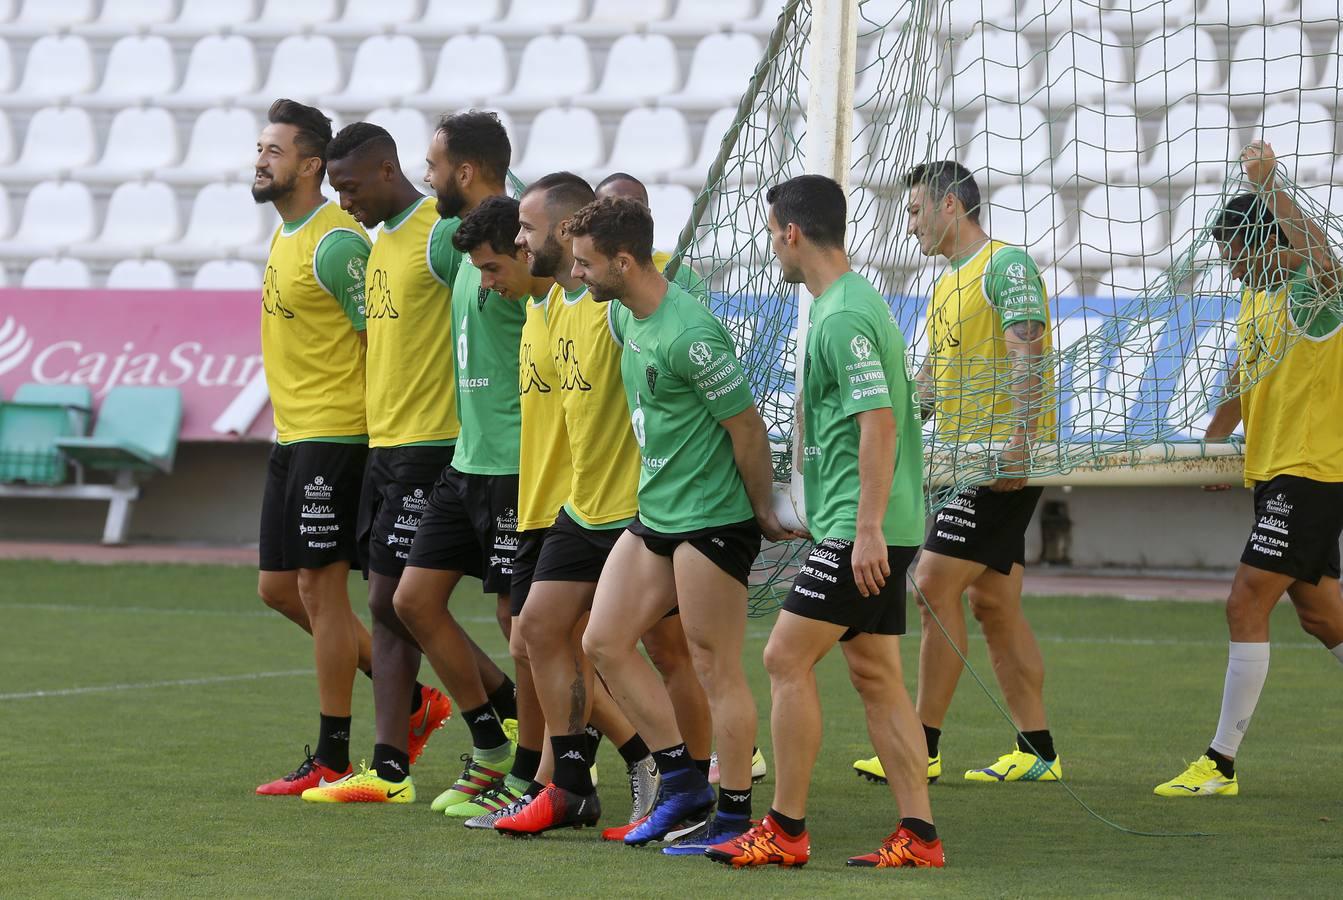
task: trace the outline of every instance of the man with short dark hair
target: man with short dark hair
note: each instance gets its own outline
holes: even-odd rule
[[[811,850],[805,819],[808,791],[821,741],[821,708],[814,669],[837,642],[842,647],[852,681],[863,701],[869,733],[888,778],[901,817],[897,828],[874,853],[849,858],[848,865],[866,867],[942,867],[945,859],[929,804],[922,730],[903,682],[898,637],[905,632],[905,573],[919,548],[924,524],[921,430],[903,337],[884,298],[852,268],[844,248],[846,202],[841,185],[821,175],[802,175],[768,189],[770,242],[786,283],[804,284],[813,298],[806,341],[801,428],[807,526],[816,545],[799,572],[772,631],[763,655],[771,681],[776,784],[771,812],[745,834],[706,850],[711,859],[737,867],[806,865]]]
[[[1253,190],[1233,197],[1217,216],[1211,233],[1232,274],[1243,286],[1237,329],[1238,360],[1228,384],[1228,398],[1215,410],[1205,440],[1225,440],[1243,420],[1245,437],[1245,485],[1254,489],[1255,523],[1241,557],[1225,610],[1231,642],[1217,731],[1205,753],[1178,776],[1154,788],[1157,795],[1171,797],[1235,796],[1239,791],[1234,762],[1268,676],[1270,614],[1285,592],[1291,599],[1303,629],[1343,662],[1343,598],[1340,594],[1339,540],[1343,530],[1343,318],[1340,314],[1340,270],[1326,233],[1300,209],[1287,187],[1276,182],[1276,158],[1270,145],[1255,140],[1242,151],[1241,166]]]
[[[698,300],[660,275],[652,261],[653,220],[646,206],[631,199],[613,198],[584,206],[569,222],[575,271],[599,302],[620,301],[611,310],[612,331],[622,343],[621,372],[634,435],[642,460],[638,493],[638,515],[613,547],[598,586],[583,644],[620,706],[652,749],[663,787],[649,818],[624,836],[625,844],[641,846],[710,815],[715,793],[689,757],[663,684],[635,644],[673,606],[678,604],[697,673],[709,699],[722,774],[716,815],[699,828],[699,850],[745,832],[749,828],[756,710],[741,662],[749,574],[763,535],[772,541],[790,538],[772,509],[772,463],[766,431],[725,328]]]
[[[454,383],[443,375],[452,358],[450,285],[463,261],[452,240],[460,221],[439,219],[431,199],[421,194],[402,172],[395,143],[383,127],[359,121],[341,130],[328,147],[329,178],[344,208],[365,227],[383,226],[369,258],[367,275],[368,359],[367,400],[370,457],[364,476],[360,518],[360,541],[367,541],[366,571],[373,624],[374,689],[377,727],[372,767],[340,785],[310,789],[303,798],[315,802],[414,802],[415,790],[408,771],[423,744],[392,727],[414,707],[413,684],[421,662],[421,645],[395,608],[395,597],[439,472],[452,459],[459,432]],[[472,698],[471,688],[488,679],[500,705],[497,716],[514,716],[511,680],[458,629],[457,651],[468,673],[454,679],[439,672],[451,694]]]
[[[933,782],[943,771],[938,741],[962,668],[968,638],[961,598],[965,594],[986,638],[993,669],[1019,732],[1015,748],[987,767],[965,771],[965,779],[975,782],[1056,781],[1062,773],[1046,718],[1043,696],[1044,662],[1021,605],[1026,531],[1043,489],[1027,485],[1031,457],[1037,445],[1055,438],[1055,415],[1048,359],[1052,351],[1047,296],[1039,271],[1025,250],[992,240],[979,223],[980,192],[969,170],[950,160],[917,165],[906,177],[908,229],[925,255],[946,257],[950,266],[935,285],[927,316],[928,354],[917,379],[924,411],[934,413],[939,441],[997,445],[997,477],[989,483],[961,489],[937,514],[914,573],[923,616],[917,706],[928,744],[928,779]],[[883,776],[879,760],[859,760],[854,768],[876,779]]]
[[[267,603],[313,635],[321,706],[318,746],[292,774],[257,788],[257,793],[297,795],[321,783],[335,784],[352,771],[348,752],[351,695],[355,666],[371,674],[370,634],[351,611],[346,584],[350,568],[360,563],[356,533],[360,488],[368,447],[365,407],[365,271],[370,245],[363,227],[321,193],[331,122],[320,110],[285,98],[270,106],[267,125],[260,135],[252,194],[257,203],[272,203],[284,222],[273,235],[262,292],[262,346],[277,435],[268,466],[261,521],[259,593]],[[420,725],[421,745],[450,712],[445,696],[412,680],[405,690],[417,692],[419,721],[411,715],[411,734]]]

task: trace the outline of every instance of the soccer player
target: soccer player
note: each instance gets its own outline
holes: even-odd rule
[[[697,765],[702,764],[712,740],[712,728],[707,701],[690,662],[688,649],[678,615],[668,616],[643,637],[645,649],[663,677],[674,706],[682,736]],[[612,197],[628,197],[650,206],[646,186],[635,176],[617,171],[603,179],[596,187],[596,200]],[[683,262],[670,279],[692,294],[707,298],[707,289],[703,281],[687,263]],[[757,782],[767,777],[767,765],[762,753],[756,748],[752,760],[752,778]],[[653,254],[654,265],[661,273],[671,258],[671,254],[655,248]],[[711,784],[718,784],[717,754],[708,753],[708,776]]]
[[[612,331],[622,343],[621,371],[633,430],[642,455],[637,516],[617,541],[600,578],[583,644],[620,706],[653,750],[663,784],[650,817],[625,835],[625,843],[636,846],[664,838],[684,822],[706,818],[715,803],[706,775],[693,766],[660,678],[635,647],[640,638],[675,605],[679,606],[695,669],[709,699],[722,773],[716,816],[697,829],[700,850],[745,832],[749,826],[756,710],[742,664],[749,571],[764,536],[774,541],[791,538],[772,510],[772,466],[766,432],[726,330],[707,308],[678,285],[669,284],[652,264],[653,221],[647,207],[636,201],[617,197],[585,206],[569,222],[576,273],[600,303],[621,299],[611,312]]]
[[[415,792],[408,769],[419,748],[393,725],[410,713],[414,700],[412,689],[421,659],[420,646],[394,609],[394,597],[436,476],[452,457],[459,430],[453,382],[444,377],[446,362],[452,360],[450,282],[463,262],[451,242],[459,221],[439,219],[433,199],[423,196],[402,173],[394,140],[381,126],[359,122],[342,129],[328,147],[330,181],[346,210],[364,226],[383,225],[368,262],[366,305],[369,328],[367,404],[371,452],[363,483],[360,536],[368,542],[369,605],[373,616],[374,695],[377,726],[372,768],[339,786],[308,791],[303,797],[314,802],[414,802]],[[488,658],[463,637],[463,657],[479,682],[484,676],[494,684],[501,703],[511,702],[512,683]]]
[[[1231,198],[1212,224],[1212,235],[1234,278],[1243,284],[1237,331],[1238,359],[1225,400],[1215,411],[1205,439],[1225,440],[1242,420],[1245,434],[1245,485],[1254,489],[1255,521],[1235,575],[1225,610],[1231,639],[1217,732],[1203,755],[1178,776],[1154,788],[1157,795],[1171,797],[1234,796],[1239,792],[1235,759],[1265,683],[1269,662],[1270,613],[1285,592],[1291,599],[1303,629],[1343,662],[1343,598],[1340,594],[1340,535],[1343,531],[1343,325],[1339,302],[1340,270],[1323,229],[1305,215],[1285,186],[1276,183],[1276,158],[1271,145],[1255,140],[1241,154],[1242,169],[1254,189]]]
[[[509,594],[517,536],[520,407],[517,386],[517,364],[525,307],[481,286],[481,271],[464,258],[454,279],[451,329],[461,430],[452,462],[441,473],[430,495],[393,603],[459,706],[471,734],[473,749],[457,782],[433,801],[433,808],[451,817],[471,818],[481,811],[469,802],[501,782],[514,766],[516,744],[510,740],[465,646],[465,634],[448,608],[452,591],[464,575],[480,576],[485,592],[497,594],[496,616],[506,637],[512,632]],[[489,197],[503,196],[512,144],[495,113],[473,110],[442,117],[430,143],[428,179],[437,197],[437,212],[444,218],[467,215]],[[539,748],[541,717],[526,667],[516,669],[518,716],[519,737],[525,748]]]
[[[258,138],[253,195],[257,203],[272,203],[283,220],[272,239],[263,287],[262,348],[278,439],[271,452],[263,498],[258,592],[266,603],[313,635],[320,704],[320,727],[316,754],[306,752],[304,761],[293,773],[257,788],[259,794],[297,795],[323,781],[336,782],[351,772],[348,750],[352,683],[356,667],[370,673],[370,638],[350,607],[347,586],[350,565],[359,563],[355,534],[360,479],[368,451],[364,403],[364,271],[370,243],[361,226],[321,194],[331,122],[320,110],[281,98],[270,107],[267,125]]]
[[[811,856],[805,820],[808,789],[821,741],[821,710],[814,668],[836,643],[841,644],[853,684],[863,700],[869,733],[886,772],[901,817],[898,827],[875,852],[847,860],[852,867],[942,867],[944,855],[932,821],[926,779],[923,734],[903,680],[897,637],[905,632],[905,574],[922,541],[924,522],[921,428],[902,335],[885,300],[850,264],[844,249],[846,202],[842,187],[821,175],[802,175],[771,188],[766,194],[771,244],[786,283],[803,284],[816,299],[811,309],[802,386],[806,522],[816,543],[781,610],[763,655],[772,686],[771,727],[777,764],[774,801],[768,815],[747,833],[705,851],[711,859],[738,867],[771,865],[802,866]]]
[[[942,774],[939,736],[961,672],[967,637],[961,597],[968,592],[970,606],[983,631],[996,676],[1019,732],[1014,749],[987,767],[967,771],[964,778],[972,782],[1058,781],[1063,775],[1047,722],[1043,699],[1044,661],[1021,606],[1025,533],[1043,489],[1026,485],[1032,450],[1039,442],[1053,440],[1054,410],[1045,402],[1052,380],[1045,361],[1051,349],[1047,295],[1037,268],[1025,251],[991,239],[978,222],[980,194],[971,172],[952,160],[918,165],[907,175],[909,234],[915,236],[924,255],[946,257],[950,266],[936,284],[928,313],[929,350],[917,380],[925,409],[935,410],[938,439],[948,443],[998,443],[998,477],[988,484],[962,489],[937,515],[917,565],[914,579],[921,596],[922,633],[917,708],[927,737],[929,781]],[[854,764],[859,771],[882,777],[879,761],[865,760]],[[934,613],[953,638],[954,647],[933,618]]]
[[[523,195],[515,238],[534,275],[555,283],[542,305],[529,308],[520,361],[520,388],[523,398],[523,468],[528,469],[529,400],[532,408],[554,403],[561,417],[557,431],[563,443],[564,466],[553,471],[557,481],[533,537],[525,536],[514,578],[515,592],[525,574],[530,591],[519,625],[550,734],[554,779],[531,803],[494,823],[496,829],[509,834],[535,834],[556,828],[595,823],[600,809],[589,773],[596,747],[587,728],[595,726],[613,739],[627,765],[633,799],[631,821],[641,819],[650,809],[656,792],[656,770],[647,746],[620,714],[602,686],[594,687],[591,666],[582,651],[581,634],[606,557],[637,509],[638,455],[628,423],[619,371],[620,349],[610,334],[607,304],[598,303],[573,272],[573,259],[565,228],[571,215],[594,199],[592,187],[573,173],[558,172],[535,181]]]

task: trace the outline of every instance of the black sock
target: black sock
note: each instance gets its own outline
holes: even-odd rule
[[[741,791],[725,789],[720,783],[718,805],[718,815],[749,819],[751,812],[751,801],[752,789],[749,785]]]
[[[707,781],[709,775],[711,766],[711,759],[692,759],[692,763],[695,768],[697,768]]]
[[[628,766],[639,762],[651,754],[649,749],[641,737],[637,733],[617,749],[619,753]]]
[[[538,796],[540,792],[544,790],[546,786],[534,780],[533,779],[524,792],[528,796],[534,798]]]
[[[587,739],[584,750],[585,755],[588,760],[590,765],[595,762],[598,749],[603,736],[601,732],[590,724],[585,727],[584,732]]]
[[[491,705],[487,703],[474,709],[463,712],[463,716],[470,731],[474,748],[483,750],[495,748],[507,743],[508,739],[503,731],[500,721]]]
[[[322,764],[342,774],[350,766],[349,755],[351,716],[339,717],[320,714],[319,737],[315,758]]]
[[[410,769],[409,757],[407,753],[389,745],[379,743],[374,745],[373,760],[373,769],[382,780],[399,783],[407,778]]]
[[[693,768],[693,763],[683,742],[673,746],[652,753],[659,772],[665,776],[670,776],[683,771],[687,771]]]
[[[511,773],[516,778],[529,782],[535,779],[541,761],[542,751],[525,747],[519,744],[516,749],[515,758]]]
[[[789,837],[796,838],[806,832],[805,818],[794,818],[783,815],[773,808],[771,808],[768,814],[773,820]]]
[[[591,738],[585,733],[553,736],[550,738],[554,759],[554,771],[553,782],[556,786],[580,795],[588,795],[594,792],[590,774],[590,761],[584,751]]]
[[[500,686],[486,696],[489,702],[500,719],[517,719],[516,686],[512,680],[506,677]]]
[[[927,746],[927,754],[930,759],[938,757],[939,743],[942,732],[941,728],[935,728],[924,724],[922,726],[924,733]]]
[[[922,841],[930,843],[937,839],[936,827],[932,823],[916,818],[904,817],[899,820],[899,825],[912,833]]]
[[[1018,749],[1027,753],[1033,753],[1049,763],[1057,758],[1051,734],[1049,729],[1035,731],[1025,731],[1020,733],[1017,738]]]
[[[1209,747],[1206,752],[1207,757],[1212,760],[1223,777],[1229,779],[1234,777],[1234,759],[1226,756]]]
[[[423,685],[417,681],[413,684],[411,696],[411,713],[413,714],[421,709],[423,705]]]

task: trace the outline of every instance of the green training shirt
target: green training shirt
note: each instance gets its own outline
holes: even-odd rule
[[[517,376],[522,331],[526,316],[525,303],[509,301],[495,292],[482,290],[479,270],[467,259],[462,260],[453,286],[452,299],[453,336],[457,369],[458,415],[462,425],[452,465],[461,472],[486,475],[518,474],[519,470],[520,436],[520,405]]]
[[[897,432],[895,469],[882,530],[888,546],[918,546],[923,539],[924,511],[921,432],[914,384],[908,372],[905,341],[883,296],[859,274],[850,271],[832,284],[811,306],[804,377],[804,457],[805,503],[809,530],[817,542],[827,538],[855,539],[859,499],[859,429],[855,414],[884,407],[892,410]]]
[[[730,336],[713,314],[679,285],[673,283],[655,312],[641,320],[616,300],[610,317],[615,337],[622,343],[621,372],[634,433],[642,458],[638,492],[639,518],[653,530],[666,533],[681,533],[753,519],[753,511],[735,462],[730,435],[719,423],[754,406],[745,371],[736,357]]]

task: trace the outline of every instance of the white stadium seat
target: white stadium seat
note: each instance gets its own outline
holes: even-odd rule
[[[101,233],[95,241],[70,248],[68,252],[73,256],[90,259],[119,259],[139,255],[177,239],[181,231],[176,196],[171,187],[161,182],[129,182],[119,185],[110,196]]]
[[[12,238],[0,243],[0,256],[11,258],[26,258],[57,253],[70,245],[85,242],[92,238],[94,231],[94,204],[91,192],[83,183],[71,181],[47,181],[36,185],[28,195],[19,223]]]
[[[1151,289],[1155,288],[1161,276],[1161,271],[1141,266],[1119,266],[1104,272],[1097,280],[1096,294],[1102,297],[1113,297],[1118,300],[1132,299]]]
[[[12,127],[9,117],[4,111],[0,109],[0,165],[8,164],[12,160],[15,151],[14,138]]]
[[[506,48],[500,38],[490,35],[459,35],[449,39],[441,48],[430,85],[422,94],[407,98],[405,102],[417,108],[439,112],[446,108],[484,103],[507,92],[510,82],[510,70]]]
[[[642,173],[650,180],[660,180],[667,171],[684,167],[691,161],[691,148],[688,127],[683,114],[673,109],[636,108],[625,114],[617,130],[610,158],[604,166],[608,171],[627,171],[636,174]]]
[[[1064,34],[1070,31],[1094,34],[1102,29],[1105,3],[1100,0],[1022,0],[1017,16],[1018,27],[1032,35],[1044,35],[1049,43],[1053,42],[1054,36]]]
[[[192,289],[197,290],[259,290],[262,283],[262,275],[259,269],[251,263],[241,260],[227,259],[215,259],[204,263],[197,269],[192,282]]]
[[[1049,298],[1077,296],[1080,292],[1077,277],[1067,269],[1056,266],[1048,266],[1041,271],[1041,276]]]
[[[1170,29],[1178,28],[1194,21],[1199,0],[1110,0],[1107,4],[1108,9],[1103,15],[1106,26],[1122,33],[1143,34],[1158,31],[1164,27]]]
[[[0,288],[9,286],[9,277],[8,272],[4,266],[0,266]]]
[[[1343,3],[1338,0],[1301,0],[1298,16],[1301,22],[1310,25],[1336,27],[1339,20],[1343,18]]]
[[[1223,181],[1229,167],[1238,157],[1242,144],[1236,124],[1227,106],[1216,98],[1185,102],[1171,107],[1167,111],[1147,166],[1149,173],[1165,173],[1175,184],[1187,184],[1197,181]]]
[[[1297,23],[1247,28],[1236,41],[1230,57],[1228,87],[1230,101],[1234,106],[1258,109],[1267,103],[1295,98],[1301,87],[1316,83],[1311,45]]]
[[[1193,188],[1185,193],[1171,214],[1170,233],[1170,259],[1176,259],[1186,252],[1207,226],[1210,216],[1221,207],[1224,201],[1220,185],[1208,184]],[[1204,254],[1211,256],[1216,255],[1216,249],[1210,244],[1204,248]]]
[[[173,108],[209,109],[234,100],[255,90],[258,84],[258,65],[255,48],[247,38],[237,35],[209,35],[197,41],[190,52],[182,84],[176,91],[161,99],[161,104]]]
[[[286,97],[304,102],[315,102],[317,98],[340,91],[344,79],[336,45],[330,37],[311,35],[292,35],[281,40],[275,47],[271,60],[271,67],[264,85],[258,92],[238,98],[238,102],[263,109],[268,108],[276,97]]]
[[[1052,155],[1049,126],[1043,113],[1037,108],[992,104],[975,120],[963,162],[978,178],[983,170],[1015,177],[1048,177],[1047,163]],[[980,183],[981,190],[987,186],[982,177]]]
[[[949,0],[944,4],[938,4],[945,10],[939,22],[942,32],[957,35],[969,34],[980,22],[993,23],[1005,28],[1014,28],[1016,20],[1016,0]]]
[[[687,82],[682,91],[659,99],[662,104],[684,109],[706,111],[736,103],[744,92],[763,52],[760,42],[753,35],[720,33],[707,36],[697,44],[691,60]]]
[[[559,102],[590,91],[593,84],[592,64],[587,44],[583,39],[573,35],[546,35],[531,39],[522,50],[517,78],[511,92],[497,99],[496,106],[513,111],[543,110]]]
[[[1177,30],[1152,36],[1139,49],[1135,69],[1135,92],[1140,112],[1171,105],[1194,95],[1218,93],[1224,85],[1220,68],[1220,55],[1208,30],[1183,27]]]
[[[343,111],[361,112],[375,107],[390,105],[404,97],[418,93],[424,88],[425,80],[424,64],[418,44],[413,38],[403,35],[377,35],[366,39],[358,45],[351,68],[347,87],[343,92],[322,98],[318,106]]]
[[[753,18],[733,23],[732,30],[753,34],[763,38],[772,33],[787,0],[761,0],[760,8]],[[904,19],[887,14],[883,17],[884,8],[894,6],[903,13],[907,8],[907,4],[902,0],[868,0],[859,7],[859,33],[869,31],[872,24],[883,26],[889,24],[892,29],[897,28]]]
[[[1016,32],[1003,30],[993,25],[985,24],[976,29],[959,45],[955,57],[950,84],[952,105],[956,109],[981,108],[978,101],[1015,103],[1032,95],[1038,83],[1038,75],[1034,52],[1022,36]]]
[[[676,46],[666,35],[627,34],[617,39],[610,48],[602,80],[594,92],[574,98],[575,103],[597,110],[623,110],[636,105],[653,101],[676,90],[681,82]]]
[[[482,25],[483,30],[503,36],[526,37],[539,35],[580,20],[585,12],[586,0],[511,0],[506,15],[500,20]]]
[[[173,261],[207,260],[219,257],[221,250],[245,248],[258,244],[265,237],[262,213],[251,197],[249,186],[242,184],[210,184],[203,187],[194,200],[185,233],[181,241],[156,248],[154,256]]]
[[[173,166],[180,159],[180,144],[174,119],[168,111],[157,107],[132,107],[118,112],[110,123],[103,152],[96,164],[77,173],[81,180],[97,184],[115,184],[125,181],[148,177],[160,170]]]
[[[1057,183],[1075,178],[1102,184],[1117,183],[1132,183],[1137,176],[1141,135],[1141,126],[1131,107],[1113,102],[1100,108],[1078,107],[1067,125],[1061,149],[1056,156],[1052,177]]]
[[[1062,202],[1052,186],[1031,184],[999,186],[985,201],[987,205],[986,216],[982,215],[989,232],[995,239],[1028,249],[1036,263],[1042,266],[1053,260],[1059,247],[1064,243],[1066,224]]]
[[[417,19],[421,4],[420,0],[347,0],[340,17],[333,21],[315,25],[314,32],[336,37],[358,38],[387,31],[396,27],[413,22]]]
[[[132,104],[150,102],[172,91],[177,81],[177,72],[172,47],[165,37],[154,35],[133,35],[120,38],[110,50],[102,82],[97,91],[75,100],[81,105],[100,108],[119,109]]]
[[[226,28],[232,28],[252,20],[257,12],[255,0],[183,0],[181,8],[173,21],[150,27],[153,32],[178,38],[200,38],[217,33]]]
[[[504,5],[503,0],[427,0],[424,12],[416,21],[397,26],[397,32],[418,37],[443,39],[453,37],[499,19]]]
[[[98,16],[91,23],[72,26],[75,32],[92,36],[120,36],[171,22],[175,16],[177,4],[176,0],[103,0]]]
[[[94,87],[95,77],[92,51],[85,38],[74,35],[53,35],[49,34],[37,39],[29,50],[22,78],[13,93],[0,99],[4,106],[36,108],[66,101],[73,96],[86,93]]]
[[[1041,92],[1046,104],[1052,108],[1060,108],[1097,101],[1116,88],[1128,88],[1130,48],[1111,31],[1090,32],[1068,31],[1051,40],[1045,58]]]
[[[92,276],[87,266],[77,259],[49,257],[43,257],[34,260],[28,265],[21,279],[20,286],[25,289],[88,289],[92,287]]]
[[[670,16],[663,21],[650,24],[648,30],[671,35],[688,36],[706,34],[737,22],[749,20],[755,11],[755,0],[678,0]]]
[[[1130,186],[1102,185],[1094,188],[1085,196],[1078,216],[1077,251],[1082,263],[1089,268],[1133,264],[1164,249],[1165,236],[1159,204],[1152,189]]]
[[[240,33],[267,38],[279,38],[292,35],[305,29],[331,22],[336,18],[341,5],[340,0],[264,0],[261,11],[254,21],[243,23],[236,27]]]
[[[719,152],[723,137],[735,121],[736,109],[725,107],[714,112],[709,118],[705,126],[696,157],[689,166],[666,173],[667,180],[699,190],[703,186],[705,177]]]
[[[173,184],[202,184],[221,179],[243,175],[251,171],[256,158],[256,137],[260,135],[261,125],[257,116],[249,110],[238,108],[218,108],[205,110],[195,120],[182,161],[179,165],[157,171],[155,177]]]
[[[7,92],[12,88],[14,81],[14,70],[13,59],[9,42],[0,37],[0,92]]]
[[[1283,21],[1293,18],[1297,4],[1296,0],[1256,0],[1249,2],[1242,0],[1204,0],[1197,13],[1197,21],[1201,24],[1224,24],[1234,26],[1250,25]]]
[[[432,132],[431,124],[423,112],[416,109],[403,107],[384,107],[371,111],[366,117],[366,121],[382,126],[390,133],[397,147],[398,155],[404,174],[414,183],[419,184],[425,173],[425,159]]]
[[[110,269],[106,278],[105,287],[112,290],[172,290],[178,287],[176,272],[170,264],[162,260],[148,259],[126,259],[118,262]]]
[[[88,111],[73,107],[46,107],[35,112],[29,123],[22,150],[14,163],[0,171],[0,181],[38,181],[60,176],[71,170],[78,170],[93,163],[96,152],[94,124]]]
[[[38,37],[90,22],[97,11],[98,3],[93,0],[22,0],[22,6],[12,21],[0,26],[0,33],[24,37]]]
[[[598,169],[604,161],[602,134],[596,115],[590,110],[572,107],[545,109],[533,120],[525,151],[512,167],[516,175],[527,182],[551,172],[560,170],[579,171],[590,171]]]
[[[0,184],[0,239],[9,235],[12,225],[12,215],[9,195],[7,190]]]
[[[1288,172],[1296,181],[1307,181],[1330,171],[1335,163],[1335,141],[1336,117],[1330,109],[1313,102],[1273,104],[1265,108],[1254,136],[1272,144],[1279,161],[1286,166]]]
[[[696,196],[686,187],[679,185],[647,185],[650,207],[654,220],[654,246],[671,252],[675,248],[682,230],[688,221]]]
[[[580,21],[564,26],[564,31],[586,37],[615,38],[641,30],[649,24],[665,20],[671,8],[671,0],[642,0],[636,4],[625,0],[593,0],[593,4],[587,15]]]

